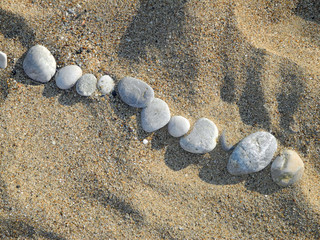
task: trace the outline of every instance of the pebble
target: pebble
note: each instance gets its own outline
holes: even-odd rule
[[[141,122],[143,130],[147,132],[153,132],[165,126],[170,120],[170,111],[168,106],[167,103],[162,100],[158,98],[154,98],[150,104],[145,108],[142,110],[141,115]]]
[[[271,174],[273,181],[279,185],[280,186],[285,187],[291,185],[295,183],[300,180],[302,176],[304,171],[304,163],[296,152],[291,150],[286,149],[275,159],[271,166]]]
[[[235,175],[239,175],[252,173],[257,172],[265,168],[272,160],[273,156],[277,149],[277,142],[275,137],[271,134],[267,132],[256,132],[243,139],[236,147],[230,156],[227,168],[230,174]]]
[[[7,56],[4,52],[0,51],[0,68],[5,69],[7,66]]]
[[[32,79],[39,82],[44,83],[48,82],[54,75],[56,71],[56,63],[55,59],[48,49],[45,47],[41,45],[36,45],[32,47],[31,47],[27,53],[27,54],[23,62],[23,68],[26,74]]]
[[[176,137],[180,137],[184,135],[189,131],[190,127],[190,125],[189,120],[181,116],[175,116],[171,118],[168,125],[168,131],[171,136]]]
[[[98,89],[103,95],[110,94],[114,89],[115,84],[113,79],[108,75],[103,75],[99,80],[97,84],[97,87]]]
[[[94,93],[96,89],[97,81],[96,77],[92,74],[85,74],[79,78],[76,84],[76,90],[79,95],[84,96],[90,96]]]
[[[214,149],[216,145],[216,141],[218,137],[218,129],[216,125],[210,120],[206,118],[199,118],[201,119],[197,120],[190,134],[180,139],[180,145],[184,150],[192,153],[203,154],[211,151]]]
[[[148,144],[148,140],[147,139],[143,139],[143,144],[146,144],[144,145]]]
[[[120,81],[118,87],[119,94],[122,100],[123,101],[127,104],[133,107],[142,108],[146,107],[154,98],[154,91],[149,85],[142,81],[131,77],[126,77],[121,80]]]
[[[58,71],[55,77],[56,85],[61,89],[68,89],[74,86],[74,85],[77,81],[82,75],[82,71],[80,67],[76,65],[70,65],[62,68]]]

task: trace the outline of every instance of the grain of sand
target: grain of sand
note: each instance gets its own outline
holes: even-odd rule
[[[1,139],[0,182],[0,237],[4,239],[320,239],[320,234],[320,176],[319,148],[320,114],[319,94],[320,86],[320,6],[316,0],[274,1],[234,0],[93,0],[77,1],[7,0],[0,2],[0,50],[7,53],[9,61],[7,69],[0,71],[1,83],[0,134]],[[165,128],[151,134],[143,132],[140,125],[140,110],[128,107],[116,96],[83,98],[77,95],[74,89],[66,91],[58,90],[53,80],[47,84],[37,84],[26,77],[22,69],[22,62],[27,50],[35,44],[43,44],[54,54],[60,68],[69,64],[79,64],[85,73],[92,73],[99,77],[108,72],[117,82],[126,75],[138,78],[153,86],[156,97],[167,101],[173,115],[181,114],[194,122],[202,116],[214,121],[220,130],[226,129],[229,141],[235,143],[255,131],[269,131],[277,137],[280,151],[287,147],[297,151],[304,161],[306,170],[303,178],[296,186],[281,188],[275,185],[270,176],[270,166],[261,172],[241,177],[233,177],[225,171],[228,157],[219,144],[213,152],[203,155],[187,154],[180,149],[178,140],[170,137]],[[142,139],[146,139],[150,142],[145,146]]]

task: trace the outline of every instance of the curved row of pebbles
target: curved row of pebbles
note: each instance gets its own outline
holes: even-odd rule
[[[180,137],[180,146],[186,151],[198,154],[204,154],[213,150],[216,146],[219,133],[216,125],[210,120],[206,118],[201,118],[195,122],[193,128],[189,134],[190,125],[189,120],[181,116],[175,116],[171,117],[170,110],[166,102],[158,98],[154,98],[154,90],[146,83],[138,79],[130,77],[125,77],[118,83],[118,90],[121,100],[132,107],[142,108],[141,117],[142,128],[147,132],[154,132],[168,125],[168,133],[174,137]],[[93,74],[88,74],[82,75],[82,69],[75,65],[70,65],[62,68],[56,73],[56,63],[54,58],[48,49],[40,45],[36,45],[29,50],[23,63],[23,67],[26,74],[32,79],[42,83],[47,83],[57,73],[55,77],[56,85],[61,89],[69,89],[75,85],[79,95],[84,96],[89,96],[93,94],[97,87],[103,95],[110,93],[114,87],[114,82],[110,76],[102,76],[98,82]],[[224,134],[222,136],[222,146],[227,151],[233,150],[228,162],[227,169],[230,174],[235,175],[239,175],[248,174],[260,171],[269,165],[277,149],[277,142],[275,137],[271,134],[267,132],[257,132],[248,136],[238,143],[236,147],[227,146]],[[271,171],[272,179],[280,186],[288,186],[298,181],[302,176],[304,169],[304,165],[301,159],[296,152],[286,149],[276,158],[271,167]],[[5,68],[7,64],[7,59],[5,54],[0,51],[0,68]],[[143,142],[147,144],[147,140]]]

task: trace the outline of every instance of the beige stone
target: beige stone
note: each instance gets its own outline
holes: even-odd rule
[[[273,181],[277,183],[279,185],[283,187],[285,187],[293,184],[297,182],[302,177],[304,170],[304,163],[296,152],[291,150],[285,149],[281,154],[281,155],[276,158],[272,164],[271,169],[271,173]]]

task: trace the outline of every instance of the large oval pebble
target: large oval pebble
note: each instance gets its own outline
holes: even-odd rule
[[[97,81],[96,77],[92,74],[84,74],[84,75],[80,77],[76,84],[76,90],[79,95],[84,96],[91,96],[94,92],[96,89]]]
[[[141,122],[143,130],[147,132],[153,132],[165,126],[170,120],[170,111],[168,105],[163,100],[156,98],[154,98],[152,102],[145,108],[142,110],[141,115]]]
[[[70,65],[62,68],[58,71],[55,78],[56,84],[60,89],[68,89],[74,86],[74,85],[77,81],[82,75],[82,71],[80,67],[76,65]]]
[[[280,186],[285,187],[293,184],[297,182],[302,177],[304,170],[304,163],[296,152],[291,150],[284,150],[273,162],[271,166],[271,173],[273,181],[279,185]]]
[[[123,101],[127,104],[133,107],[142,108],[146,107],[154,98],[154,92],[152,88],[149,85],[142,81],[131,77],[126,77],[121,80],[120,81],[118,87],[119,94],[122,100]]]
[[[190,134],[180,139],[180,146],[185,150],[189,152],[194,153],[203,154],[211,151],[215,148],[216,144],[216,141],[218,137],[218,128],[213,122],[206,118],[202,118],[198,120],[197,120]]]
[[[36,45],[32,47],[31,47],[27,53],[27,54],[23,62],[23,68],[25,72],[30,78],[39,82],[44,83],[48,82],[54,75],[56,71],[56,62],[53,56],[47,48],[41,45]]]
[[[227,168],[230,174],[235,175],[239,175],[252,173],[257,172],[263,169],[270,163],[277,148],[277,142],[275,137],[271,134],[267,132],[256,132],[243,139],[236,147],[230,156]]]

